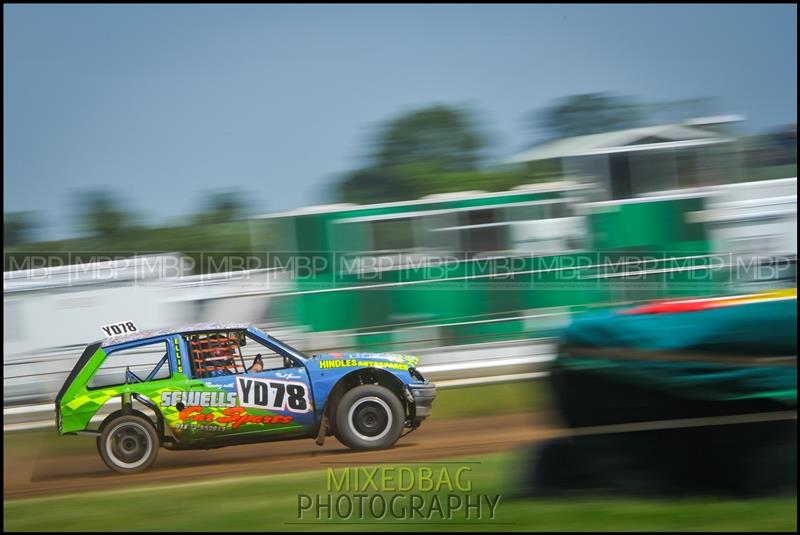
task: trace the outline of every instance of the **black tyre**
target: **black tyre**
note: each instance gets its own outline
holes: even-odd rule
[[[378,385],[361,385],[346,392],[339,401],[335,411],[337,439],[351,449],[360,450],[382,449],[392,447],[401,435],[404,426],[405,412],[401,402],[396,395],[386,388]]]
[[[157,456],[160,444],[155,428],[148,419],[132,415],[127,415],[113,419],[105,426],[97,440],[98,450],[102,459],[109,468],[120,473],[134,473],[143,471],[153,464]]]

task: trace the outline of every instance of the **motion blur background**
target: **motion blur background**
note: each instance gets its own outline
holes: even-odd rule
[[[423,374],[448,388],[526,381],[545,376],[560,329],[580,312],[668,297],[697,297],[796,286],[796,5],[688,6],[5,6],[4,11],[4,432],[52,427],[52,399],[86,343],[101,338],[100,324],[131,320],[141,329],[199,321],[249,321],[306,351],[399,351],[420,355]]]

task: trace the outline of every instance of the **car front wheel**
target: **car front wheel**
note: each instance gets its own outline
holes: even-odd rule
[[[401,435],[404,426],[405,414],[402,404],[396,395],[386,388],[378,385],[361,385],[346,392],[339,402],[336,411],[336,436],[343,443],[352,449],[360,450],[381,449],[392,447]]]
[[[109,468],[120,473],[134,473],[142,471],[151,466],[157,457],[159,442],[156,432],[151,422],[139,416],[128,415],[116,418],[107,424],[98,438],[98,449],[102,459]]]

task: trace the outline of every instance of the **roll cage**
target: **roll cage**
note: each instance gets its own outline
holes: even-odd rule
[[[190,377],[202,379],[220,375],[234,375],[248,372],[241,349],[246,343],[248,333],[252,339],[279,353],[296,360],[296,365],[304,365],[308,357],[298,350],[253,327],[242,329],[226,329],[199,331],[177,332],[173,335],[182,337],[189,351]],[[170,360],[168,351],[155,365],[144,379],[127,368],[125,374],[125,384],[146,382],[152,380]],[[115,350],[115,346],[109,346],[110,352]]]
[[[125,384],[128,384],[146,382],[152,380],[169,360],[169,351],[166,351],[159,361],[155,365],[153,369],[148,374],[144,380],[139,377],[128,367],[126,367],[125,376]]]

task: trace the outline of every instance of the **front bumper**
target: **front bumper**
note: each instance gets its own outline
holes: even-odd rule
[[[432,404],[436,395],[436,389],[435,384],[429,383],[422,383],[420,384],[412,384],[408,385],[408,389],[413,399],[413,403],[414,411],[412,415],[412,426],[416,427],[432,413]]]

